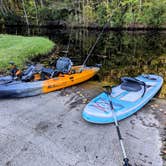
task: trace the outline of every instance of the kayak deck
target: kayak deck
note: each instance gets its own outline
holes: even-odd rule
[[[147,87],[146,92],[142,97],[142,94],[144,93],[144,89],[143,85],[141,88],[142,89],[137,92],[130,92],[126,90],[123,90],[120,85],[116,87],[112,88],[111,100],[113,105],[114,110],[116,113],[117,119],[120,120],[124,119],[130,116],[139,110],[154,97],[154,95],[158,92],[162,85],[163,81],[162,77],[154,75],[150,75],[148,76],[154,79],[152,80],[148,79],[143,76],[139,76],[135,78],[146,83]],[[88,121],[94,123],[110,123],[114,122],[114,120],[111,109],[110,108],[110,104],[107,96],[104,92],[91,101],[85,108],[82,114],[83,118]]]
[[[76,67],[75,66],[76,73],[72,74],[68,74],[60,75],[59,77],[55,77],[55,78],[44,81],[42,87],[43,87],[42,90],[43,93],[47,93],[53,91],[67,87],[77,84],[78,84],[87,80],[93,77],[99,70],[99,68],[95,67],[89,67],[83,68],[85,69],[81,72],[79,72],[80,66]]]

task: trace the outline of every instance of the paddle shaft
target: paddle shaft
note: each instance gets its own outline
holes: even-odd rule
[[[116,114],[114,110],[110,95],[109,94],[108,92],[107,94],[109,101],[110,105],[110,109],[111,109],[115,124],[119,140],[123,155],[124,159],[123,162],[124,160],[124,166],[130,166],[129,162],[128,164],[129,160],[127,157],[126,152],[126,151],[124,147],[123,140],[120,130],[119,125]]]

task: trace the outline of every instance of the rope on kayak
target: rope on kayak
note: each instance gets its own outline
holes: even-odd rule
[[[106,90],[104,91],[106,94],[108,98],[108,100],[110,104],[110,109],[112,112],[112,116],[113,114],[114,121],[116,128],[119,140],[123,155],[124,159],[123,157],[123,166],[131,166],[131,164],[129,164],[129,160],[127,156],[126,151],[124,147],[123,140],[120,130],[119,125],[117,118],[116,113],[114,109],[113,104],[111,100],[111,98],[112,88],[109,86],[104,86],[103,88]]]

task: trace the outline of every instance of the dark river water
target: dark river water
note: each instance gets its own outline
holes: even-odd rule
[[[93,65],[97,63],[103,64],[98,76],[100,81],[105,82],[109,82],[112,84],[116,84],[119,82],[119,78],[123,76],[136,76],[143,73],[152,73],[161,75],[166,80],[166,32],[164,31],[157,32],[151,31],[116,31],[106,31],[103,35],[101,39],[98,43],[87,63],[87,65]],[[57,54],[62,56],[64,51],[67,49],[70,37],[70,44],[68,56],[72,58],[75,64],[81,64],[84,60],[95,41],[100,32],[101,31],[93,31],[82,29],[75,29],[71,30],[61,29],[33,28],[29,30],[22,28],[15,28],[11,28],[1,29],[1,33],[5,33],[14,34],[35,36],[35,35],[48,37],[52,40],[57,44]],[[54,57],[49,57],[40,59],[41,63],[50,64],[54,59]],[[159,97],[166,98],[166,83],[165,82],[161,91]]]

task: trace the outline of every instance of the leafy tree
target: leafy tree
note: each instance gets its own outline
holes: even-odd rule
[[[147,2],[144,5],[143,14],[145,15],[142,15],[142,20],[141,18],[142,23],[155,27],[158,27],[166,22],[166,1],[164,0],[155,0]]]
[[[110,7],[108,3],[104,1],[105,2],[100,3],[97,7],[97,12],[96,10],[97,16],[97,21],[98,21],[100,25],[104,25],[108,20],[111,13],[111,11]]]
[[[23,23],[29,25],[39,25],[46,24],[47,21],[61,20],[65,20],[76,25],[87,26],[92,23],[96,23],[101,26],[107,22],[111,18],[110,25],[113,27],[136,26],[140,24],[144,26],[151,27],[160,27],[166,23],[166,0],[122,0],[124,1],[116,0],[111,1],[107,0],[47,0],[0,0],[0,12],[1,22],[6,22],[12,24],[17,20],[18,24]]]
[[[93,23],[96,19],[96,15],[95,11],[94,11],[92,6],[89,5],[85,5],[83,8],[83,17],[85,18],[84,21],[84,22],[90,24],[88,23]]]

